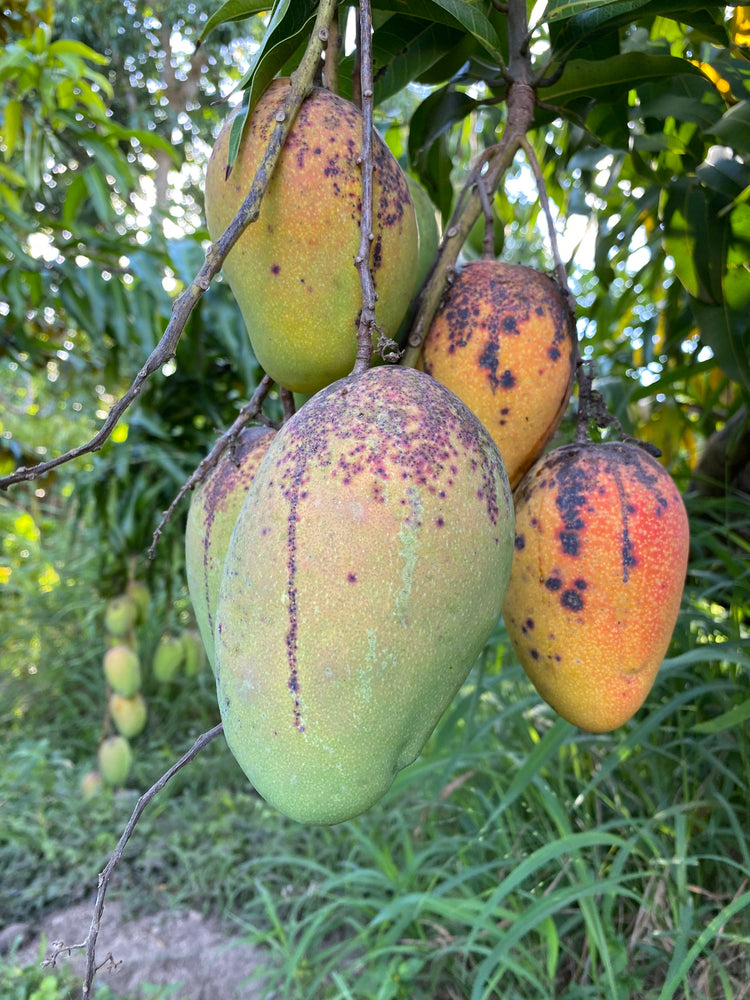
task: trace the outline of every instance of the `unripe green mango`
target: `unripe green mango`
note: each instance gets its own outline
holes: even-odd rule
[[[165,633],[161,638],[156,648],[152,662],[152,673],[155,680],[161,684],[169,684],[175,679],[184,661],[185,653],[183,643],[179,637]]]
[[[124,637],[132,630],[137,618],[137,606],[131,595],[123,594],[113,598],[107,603],[105,611],[105,627],[108,633],[116,637]]]
[[[312,393],[352,371],[357,351],[357,328],[362,299],[360,276],[354,264],[360,243],[362,114],[353,104],[326,90],[316,87],[301,107],[262,200],[259,218],[247,227],[222,266],[241,311],[258,362],[275,381],[294,392]],[[415,289],[418,265],[418,236],[415,211],[403,171],[377,133],[373,137],[374,162],[371,270],[379,299],[376,305],[376,322],[385,335],[394,339]],[[210,238],[217,240],[233,220],[249,190],[290,88],[286,78],[272,82],[246,122],[236,161],[227,177],[228,148],[235,110],[221,128],[210,158],[205,179],[205,212]]]
[[[121,644],[108,648],[105,653],[103,663],[103,671],[106,679],[113,691],[126,697],[132,697],[141,687],[141,676],[140,661],[137,653],[128,646]]]
[[[109,701],[109,710],[113,721],[119,733],[126,738],[132,738],[140,734],[146,726],[147,718],[147,706],[145,700],[140,692],[136,692],[132,697],[125,697],[116,693],[111,695]]]
[[[229,544],[217,603],[216,664],[218,699],[228,746],[259,793],[288,816],[303,822],[333,824],[363,813],[387,791],[396,773],[415,760],[491,633],[500,613],[512,559],[514,514],[506,472],[492,437],[457,397],[423,372],[385,365],[335,383],[315,396],[279,430],[251,485]]]
[[[234,525],[255,472],[273,437],[274,431],[264,427],[250,427],[242,430],[234,447],[225,450],[214,467],[194,490],[188,511],[185,543],[187,584],[198,627],[212,670],[215,664],[214,647],[214,621],[220,581],[227,549]]]
[[[110,786],[120,786],[125,783],[132,765],[132,751],[128,741],[122,734],[106,738],[100,745],[98,751],[98,761],[99,771],[104,782]]]

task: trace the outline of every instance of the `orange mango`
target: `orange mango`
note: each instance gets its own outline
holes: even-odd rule
[[[424,342],[423,369],[459,396],[489,430],[502,454],[513,490],[538,456],[562,419],[571,393],[577,353],[576,332],[562,291],[552,279],[529,267],[482,259],[466,265],[449,289]]]
[[[533,466],[515,493],[516,525],[514,560],[502,612],[511,641],[523,667],[541,696],[564,718],[590,732],[606,732],[621,726],[639,709],[653,685],[670,641],[680,606],[688,558],[689,530],[686,509],[676,486],[664,467],[637,445],[616,442],[565,446],[551,451]]]

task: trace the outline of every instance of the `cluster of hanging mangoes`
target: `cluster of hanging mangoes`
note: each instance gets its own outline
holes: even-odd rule
[[[424,345],[421,367],[378,365],[353,378],[362,287],[355,267],[361,209],[361,114],[352,104],[324,90],[315,90],[302,106],[253,225],[247,228],[223,265],[260,364],[282,388],[315,395],[278,430],[246,429],[194,492],[188,517],[186,544],[189,591],[217,682],[218,699],[228,746],[259,792],[286,814],[303,822],[336,823],[364,811],[385,793],[398,770],[415,760],[503,613],[514,648],[539,692],[563,717],[597,732],[621,725],[639,707],[652,684],[674,627],[686,568],[688,529],[682,499],[662,466],[637,446],[619,443],[574,445],[539,457],[568,407],[576,361],[576,334],[565,299],[555,282],[530,268],[483,260],[467,265],[449,289]],[[416,289],[419,243],[418,218],[404,173],[386,147],[375,138],[372,256],[378,330],[393,338]],[[231,117],[218,137],[206,174],[205,205],[210,235],[217,240],[240,208],[286,96],[288,80],[272,83],[247,121],[233,170],[226,171]]]
[[[149,589],[141,580],[130,578],[124,591],[109,600],[104,610],[104,623],[107,645],[102,662],[102,671],[106,689],[106,708],[102,734],[97,753],[97,768],[87,772],[81,779],[81,790],[87,798],[96,793],[103,785],[116,788],[125,785],[134,762],[131,741],[144,731],[148,718],[148,706],[143,691],[144,675],[138,632],[148,621],[151,599]],[[188,677],[195,677],[205,665],[206,655],[200,633],[194,628],[184,628],[178,634],[167,632],[160,638],[151,660],[151,676],[158,685],[169,685],[181,672]]]

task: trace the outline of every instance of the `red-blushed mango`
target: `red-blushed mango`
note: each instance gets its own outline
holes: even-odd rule
[[[513,503],[502,459],[489,434],[456,396],[424,373],[401,366],[381,366],[342,380],[319,392],[279,430],[249,489],[229,545],[217,604],[216,667],[218,700],[228,747],[260,794],[288,816],[303,822],[333,824],[368,810],[387,790],[397,772],[414,761],[489,637],[499,617],[513,552]]]
[[[552,279],[530,267],[480,259],[466,265],[451,285],[424,341],[423,369],[460,396],[489,430],[501,452],[513,490],[536,459],[562,420],[572,388],[577,353],[576,333],[564,295]]]
[[[256,471],[273,438],[275,431],[264,427],[248,427],[240,432],[235,446],[225,449],[217,463],[194,489],[188,512],[185,543],[187,584],[197,624],[211,667],[215,668],[214,641],[214,623],[216,604],[224,561],[234,525]]]
[[[502,612],[513,647],[538,692],[562,717],[588,731],[605,732],[621,726],[638,710],[651,689],[671,639],[680,606],[687,565],[689,541],[688,521],[682,498],[666,469],[637,445],[616,442],[565,446],[551,451],[535,464],[516,491],[516,535],[512,573]]]
[[[357,351],[356,335],[362,298],[360,278],[354,263],[360,243],[362,114],[353,104],[328,91],[317,87],[302,105],[263,197],[259,218],[246,229],[222,266],[243,316],[256,357],[270,377],[293,392],[312,393],[352,371]],[[376,305],[377,324],[386,336],[394,338],[415,290],[418,266],[418,236],[415,209],[403,171],[378,134],[373,135],[374,166],[371,271],[379,299]],[[289,79],[272,82],[247,120],[235,164],[227,177],[228,147],[235,110],[222,127],[209,160],[205,182],[205,211],[210,238],[217,240],[231,222],[247,194],[289,91]]]

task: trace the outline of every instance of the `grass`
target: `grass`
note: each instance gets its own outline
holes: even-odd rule
[[[626,727],[604,737],[585,734],[555,717],[537,698],[513,656],[502,624],[416,764],[402,772],[379,805],[357,820],[332,828],[307,828],[283,818],[254,794],[220,739],[212,745],[149,806],[128,848],[112,890],[131,911],[186,906],[221,916],[231,933],[263,947],[270,958],[258,972],[268,998],[331,1000],[479,1000],[543,998],[629,1000],[738,1000],[750,996],[750,743],[748,708],[750,571],[747,504],[731,500],[694,509],[691,575],[670,652],[645,708]],[[67,568],[80,582],[66,592],[26,597],[27,622],[39,619],[44,648],[51,619],[61,657],[25,677],[4,665],[7,743],[0,775],[0,872],[0,925],[63,905],[90,891],[138,796],[216,716],[209,675],[164,693],[148,689],[151,723],[136,748],[133,787],[84,802],[77,789],[80,776],[90,765],[100,723],[100,614],[84,596],[92,573],[83,545],[79,564],[69,556]]]

